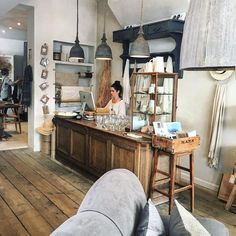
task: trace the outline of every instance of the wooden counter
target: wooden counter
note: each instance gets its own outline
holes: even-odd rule
[[[56,151],[55,158],[64,163],[70,164],[71,167],[76,167],[88,172],[94,176],[99,177],[106,172],[115,168],[126,168],[133,172],[139,179],[143,186],[147,195],[148,191],[150,178],[152,157],[151,146],[151,139],[147,138],[137,139],[132,138],[120,132],[116,131],[115,132],[97,128],[95,123],[91,121],[69,119],[65,119],[57,117],[53,119],[56,126]]]

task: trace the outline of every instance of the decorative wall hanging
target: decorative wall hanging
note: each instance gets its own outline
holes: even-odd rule
[[[48,58],[43,57],[40,62],[40,66],[41,65],[45,67],[49,64],[49,62]]]
[[[48,74],[48,70],[44,69],[43,69],[41,73],[41,78],[46,79],[47,79]]]
[[[232,70],[226,70],[228,71],[224,70],[220,70],[218,71],[210,71],[210,73],[211,77],[215,79],[215,80],[222,81],[230,78],[234,71]]]
[[[45,115],[49,114],[49,109],[48,105],[44,105],[42,106],[43,112],[44,116]]]
[[[42,57],[40,61],[40,65],[44,67],[42,70],[41,74],[41,78],[45,80],[46,80],[48,76],[48,72],[47,67],[49,63],[49,61],[46,55],[48,54],[48,46],[45,42],[41,47],[41,53]],[[39,87],[43,92],[44,90],[44,96],[43,94],[40,100],[44,105],[42,106],[43,114],[45,115],[49,114],[49,107],[45,104],[48,102],[49,98],[46,93],[46,90],[49,86],[48,82],[42,82],[39,86]],[[44,117],[45,119],[47,118],[45,117]]]
[[[211,168],[212,167],[218,168],[222,141],[223,123],[224,120],[226,96],[227,84],[223,84],[217,83],[216,89],[213,106],[211,124],[210,135],[210,140],[208,158],[208,164]]]
[[[47,55],[48,51],[48,47],[46,43],[44,43],[41,47],[41,55]]]
[[[43,95],[40,100],[42,103],[46,104],[48,102],[49,98],[47,95]]]
[[[50,86],[47,84],[49,83],[45,82],[39,85],[39,86],[42,91],[46,89],[46,88]]]

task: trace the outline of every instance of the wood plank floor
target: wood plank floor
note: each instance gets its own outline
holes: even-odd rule
[[[0,151],[0,236],[21,235],[39,235],[41,236],[48,235],[69,217],[75,214],[80,204],[86,193],[91,186],[93,182],[79,173],[76,174],[51,160],[46,156],[39,153],[32,152],[27,149],[20,149],[8,151]],[[218,200],[215,195],[201,190],[196,190],[195,215],[200,216],[204,216],[217,219],[225,224],[230,230],[231,235],[236,235],[236,214],[224,210],[225,203]],[[188,208],[189,204],[188,195],[183,194],[179,197],[179,201]],[[168,209],[167,204],[163,204],[157,207],[162,213],[166,213]]]
[[[78,174],[74,174],[63,167],[59,165],[40,153],[33,153],[26,149],[19,149],[10,151],[1,151],[0,154],[0,235],[48,235],[68,218],[76,213],[80,204],[86,193],[91,186],[93,182],[83,176]]]

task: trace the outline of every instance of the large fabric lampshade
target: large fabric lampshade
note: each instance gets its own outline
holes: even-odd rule
[[[180,62],[180,68],[186,70],[227,70],[235,68],[236,62],[236,0],[191,0],[184,27],[181,49]]]

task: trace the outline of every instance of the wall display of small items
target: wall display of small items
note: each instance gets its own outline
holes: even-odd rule
[[[43,104],[42,108],[43,112],[44,116],[45,115],[49,114],[49,109],[47,104],[49,100],[49,98],[47,95],[46,91],[49,86],[48,82],[46,81],[48,76],[48,72],[47,67],[49,63],[49,61],[47,57],[48,53],[48,46],[45,42],[41,47],[41,51],[40,52],[42,57],[40,61],[40,65],[42,66],[41,79],[43,79],[42,83],[39,86],[39,87],[44,94],[42,96],[40,100]]]

